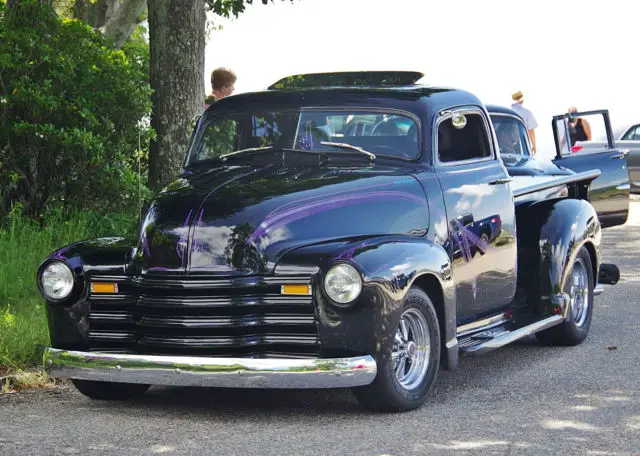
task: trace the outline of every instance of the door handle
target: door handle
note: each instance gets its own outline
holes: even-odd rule
[[[506,178],[501,178],[488,183],[491,185],[505,184],[511,181],[512,181],[512,177],[504,177]]]
[[[614,160],[615,159],[623,159],[625,155],[626,154],[620,153],[619,153],[610,157],[610,159]]]

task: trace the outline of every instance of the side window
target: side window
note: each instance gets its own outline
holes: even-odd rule
[[[202,146],[198,151],[193,160],[200,161],[215,158],[233,152],[235,148],[237,137],[237,128],[238,124],[235,120],[225,119],[210,124],[207,126],[202,139]]]
[[[623,136],[622,140],[640,140],[640,125],[638,125],[631,129]]]
[[[469,160],[478,160],[492,156],[488,134],[483,118],[478,114],[470,113],[455,113],[454,117],[448,118],[441,122],[438,127],[438,137],[437,144],[439,161],[446,163]]]

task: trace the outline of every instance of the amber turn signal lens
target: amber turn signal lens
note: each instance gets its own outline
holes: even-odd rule
[[[300,295],[311,295],[311,286],[307,284],[286,284],[281,286],[281,294]]]
[[[100,282],[91,282],[91,293],[118,293],[118,288],[116,283]]]

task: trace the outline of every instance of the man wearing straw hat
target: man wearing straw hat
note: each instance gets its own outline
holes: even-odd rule
[[[524,97],[523,93],[520,90],[512,94],[512,99],[514,102],[511,107],[523,118],[526,127],[528,131],[529,136],[531,139],[533,148],[532,153],[535,154],[536,152],[536,148],[535,129],[538,125],[536,120],[532,112],[527,109],[523,107]]]

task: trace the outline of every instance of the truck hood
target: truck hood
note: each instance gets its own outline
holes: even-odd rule
[[[428,229],[429,219],[424,191],[412,174],[410,168],[378,165],[371,167],[287,167],[270,164],[263,166],[224,166],[183,176],[161,192],[152,203],[142,224],[136,258],[143,274],[212,274],[239,275],[271,272],[283,253],[300,246],[329,241],[397,234],[424,235]]]

